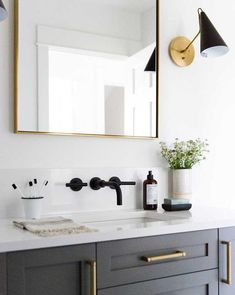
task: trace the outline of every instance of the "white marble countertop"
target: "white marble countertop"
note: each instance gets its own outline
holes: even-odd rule
[[[198,208],[194,208],[191,211],[163,213],[140,211],[128,211],[122,210],[98,212],[87,212],[65,215],[61,216],[69,217],[79,223],[98,230],[97,232],[51,237],[41,237],[21,229],[15,227],[10,219],[4,219],[0,220],[0,253],[33,249],[73,245],[80,244],[107,241],[133,238],[177,233],[194,231],[235,226],[235,212],[228,209]]]

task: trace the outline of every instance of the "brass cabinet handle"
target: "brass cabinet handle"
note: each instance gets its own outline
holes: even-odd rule
[[[226,255],[227,264],[226,265],[227,277],[226,279],[222,279],[222,282],[226,284],[231,285],[232,283],[232,243],[229,241],[221,241],[221,244],[226,245],[227,252]]]
[[[97,284],[96,271],[96,261],[88,261],[90,262],[86,262],[89,264],[90,268],[90,295],[96,295]]]
[[[168,260],[176,258],[184,257],[186,256],[186,252],[182,251],[176,251],[176,252],[169,254],[162,255],[156,256],[144,256],[143,255],[142,260],[149,263],[153,262],[157,262],[161,261]]]

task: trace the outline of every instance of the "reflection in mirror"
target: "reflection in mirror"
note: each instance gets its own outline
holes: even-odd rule
[[[34,132],[121,136],[157,137],[157,90],[158,72],[146,72],[145,68],[156,46],[157,30],[157,9],[156,0],[66,0],[66,6],[63,0],[18,0],[18,61],[17,128],[18,132]]]

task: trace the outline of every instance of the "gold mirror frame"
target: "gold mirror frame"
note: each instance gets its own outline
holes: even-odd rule
[[[159,44],[160,24],[159,1],[161,0],[156,0],[157,29],[156,40],[157,51],[156,60],[157,73],[156,78],[156,98],[157,102],[156,105],[157,109],[156,112],[157,116],[156,121],[156,137],[138,136],[116,135],[94,134],[72,133],[49,132],[31,131],[23,131],[19,130],[18,125],[18,118],[19,120],[18,111],[19,113],[18,106],[18,91],[19,79],[18,75],[19,69],[19,4],[20,0],[14,0],[14,133],[19,134],[30,134],[43,135],[66,136],[91,137],[112,138],[117,138],[140,139],[159,139],[159,80],[160,82],[159,75]]]

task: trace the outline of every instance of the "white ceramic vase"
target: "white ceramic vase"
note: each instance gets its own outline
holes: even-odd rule
[[[173,172],[173,198],[182,199],[189,199],[189,201],[192,197],[192,169],[174,169]]]
[[[22,199],[24,207],[25,218],[28,219],[40,219],[41,215],[42,202],[43,198],[43,197],[39,198],[28,198]]]

